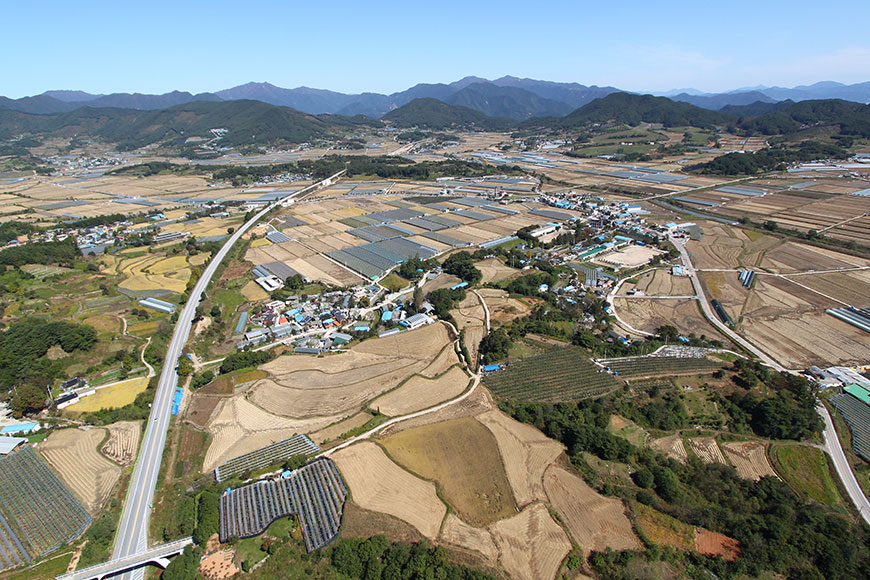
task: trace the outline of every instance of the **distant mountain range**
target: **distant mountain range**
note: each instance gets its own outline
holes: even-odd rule
[[[307,114],[292,108],[249,99],[190,102],[155,110],[84,106],[70,111],[38,114],[0,108],[0,141],[21,135],[65,137],[86,136],[114,144],[122,151],[153,144],[181,146],[190,137],[209,137],[212,129],[220,127],[228,130],[221,139],[222,146],[237,146],[309,142],[321,138],[339,138],[355,132],[359,126],[380,127],[387,124],[400,128],[411,128],[507,131],[518,129],[535,132],[565,132],[569,134],[602,124],[637,126],[643,123],[655,123],[670,127],[698,127],[731,126],[756,134],[787,135],[822,128],[829,135],[870,137],[870,105],[838,99],[830,99],[772,103],[756,102],[746,105],[728,105],[720,112],[663,97],[616,92],[591,101],[566,114],[520,119],[489,115],[473,108],[429,97],[415,98],[385,114],[380,121],[364,115]],[[492,93],[500,98],[483,103],[475,100],[483,83],[474,81],[449,96],[463,94],[462,100],[501,114],[522,98],[526,106],[542,112],[553,111],[555,101],[542,97],[529,98],[516,92],[517,87],[503,87]],[[53,97],[41,96],[34,98],[64,103]]]
[[[491,81],[478,77],[469,76],[449,84],[418,84],[406,90],[390,94],[371,93],[349,94],[306,87],[287,89],[267,83],[250,83],[212,93],[194,94],[178,91],[158,95],[122,93],[96,95],[74,90],[57,90],[18,99],[0,98],[0,108],[34,114],[49,114],[70,112],[82,107],[156,110],[197,101],[218,101],[252,100],[295,109],[308,114],[335,114],[347,116],[364,115],[377,119],[417,98],[435,99],[449,104],[467,107],[491,117],[503,117],[520,121],[538,117],[561,117],[596,99],[622,91],[614,87],[587,86],[576,83],[562,83],[505,76]],[[679,89],[658,95],[711,110],[722,110],[726,107],[792,101],[827,99],[840,99],[862,103],[870,102],[870,82],[849,85],[827,81],[793,88],[773,87],[751,87],[723,93],[706,93],[690,88]]]

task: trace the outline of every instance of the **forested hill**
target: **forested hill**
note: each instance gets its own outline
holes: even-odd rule
[[[572,129],[596,123],[606,123],[610,122],[635,126],[641,123],[659,123],[667,127],[692,126],[702,128],[707,128],[717,125],[724,125],[734,121],[733,117],[685,103],[673,101],[667,98],[619,92],[595,100],[579,108],[562,118],[532,119],[523,124],[529,128],[541,126],[559,129]]]
[[[344,126],[362,124],[380,124],[374,120],[324,115],[317,116],[257,101],[240,100],[223,102],[192,102],[159,110],[145,111],[131,109],[82,107],[70,112],[45,115],[38,115],[8,110],[0,110],[0,134],[34,134],[58,136],[86,135],[116,144],[124,151],[155,143],[171,141],[182,142],[189,137],[212,137],[210,130],[216,128],[227,128],[221,143],[231,146],[274,143],[300,143],[326,136]]]
[[[870,106],[837,99],[828,99],[792,103],[773,112],[755,117],[741,119],[737,126],[747,131],[769,135],[794,133],[810,127],[823,126],[837,126],[841,134],[870,137]]]
[[[513,122],[508,119],[492,117],[463,106],[448,104],[433,98],[418,98],[384,115],[383,120],[401,128],[418,127],[438,130],[453,129],[484,130],[506,130],[513,126]]]

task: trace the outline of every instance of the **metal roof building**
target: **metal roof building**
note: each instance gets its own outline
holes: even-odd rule
[[[0,455],[7,455],[20,445],[26,442],[27,438],[19,437],[7,436],[9,437],[0,437]]]

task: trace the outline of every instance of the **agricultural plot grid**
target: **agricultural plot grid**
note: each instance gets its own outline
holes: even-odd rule
[[[306,547],[309,552],[321,548],[331,542],[338,535],[347,494],[347,489],[334,463],[329,458],[320,458],[278,480],[261,481],[226,492],[220,497],[220,540],[225,543],[229,538],[245,538],[263,533],[274,520],[293,514],[297,515],[301,524]]]
[[[601,396],[620,387],[620,382],[611,375],[594,365],[580,349],[569,347],[555,347],[542,354],[508,364],[504,369],[485,375],[484,384],[497,397],[535,402],[546,402],[555,403],[572,401]]]
[[[300,455],[309,455],[319,452],[319,447],[303,434],[297,434],[288,439],[277,442],[260,449],[232,459],[217,467],[214,471],[215,481],[221,482],[247,472],[262,469],[281,461]]]
[[[620,377],[658,376],[688,374],[710,372],[720,369],[723,364],[704,358],[668,357],[640,356],[606,360],[600,361]]]
[[[0,569],[19,565],[44,555],[80,536],[93,520],[79,501],[63,483],[28,446],[5,457],[0,460]]]

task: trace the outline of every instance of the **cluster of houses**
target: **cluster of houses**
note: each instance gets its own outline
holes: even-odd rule
[[[305,339],[305,346],[324,350],[351,340],[351,335],[343,335],[337,331],[359,314],[359,309],[354,307],[361,298],[366,297],[372,301],[384,290],[377,286],[356,287],[349,291],[332,291],[309,297],[292,296],[285,300],[275,300],[263,305],[261,310],[249,316],[244,312],[234,333],[243,337],[235,346],[240,350],[282,340]],[[247,325],[257,325],[246,331]],[[320,341],[315,345],[308,345],[312,341]]]

